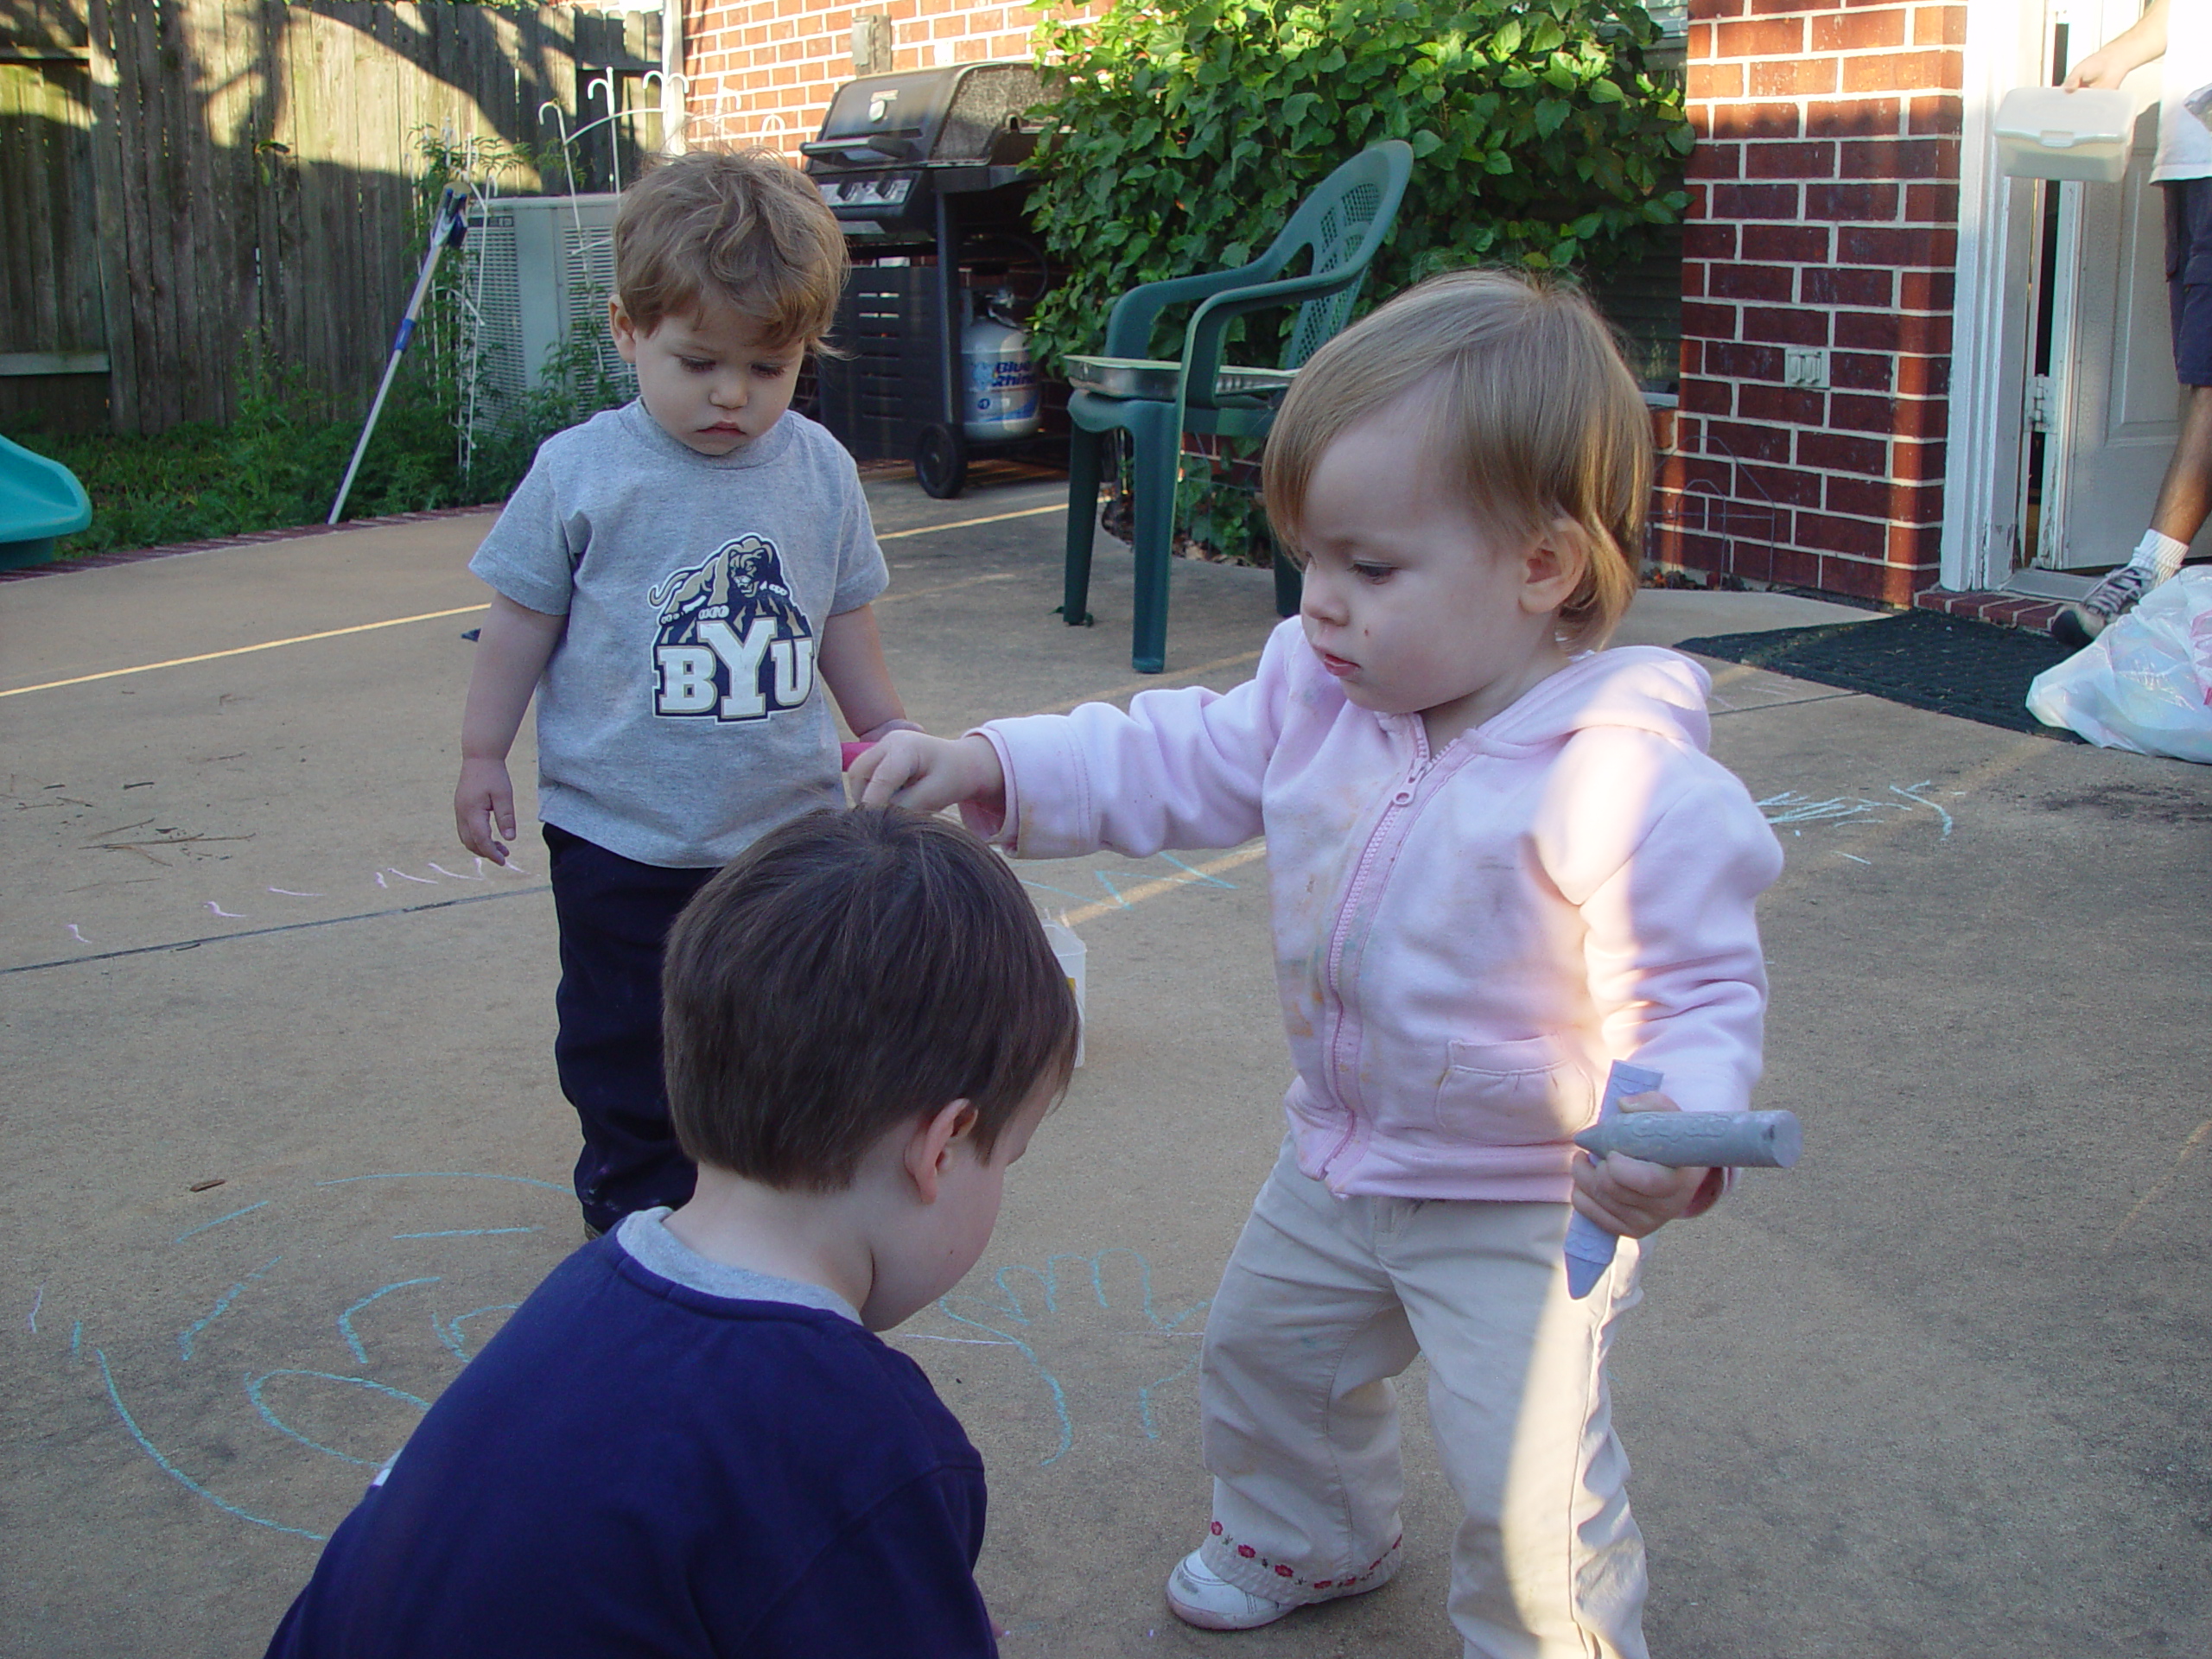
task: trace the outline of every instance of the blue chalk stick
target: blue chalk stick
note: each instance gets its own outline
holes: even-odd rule
[[[1564,1252],[1570,1295],[1576,1300],[1585,1299],[1609,1268],[1616,1255],[1618,1238],[1577,1211],[1570,1217]],[[1618,1114],[1622,1099],[1655,1090],[1662,1086],[1662,1073],[1616,1061],[1610,1069],[1599,1116],[1600,1122]]]

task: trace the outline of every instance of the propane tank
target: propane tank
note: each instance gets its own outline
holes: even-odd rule
[[[966,436],[977,440],[1011,439],[1033,435],[1039,428],[1039,396],[1036,371],[1030,356],[1027,334],[1001,308],[1012,299],[1009,291],[1002,290],[979,303],[971,293],[968,297],[971,315],[963,329],[962,346],[964,385],[963,427]]]

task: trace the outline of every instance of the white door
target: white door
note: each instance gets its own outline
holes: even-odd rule
[[[2173,369],[2164,257],[2164,190],[2148,181],[2157,145],[2156,63],[2137,71],[2150,105],[2139,122],[2127,176],[2120,184],[2044,184],[2037,283],[2050,284],[2049,300],[2031,308],[2031,342],[2023,475],[2032,482],[2040,474],[2040,512],[2023,515],[2035,529],[2033,546],[2021,550],[2033,566],[2053,571],[2110,566],[2125,561],[2145,528],[2179,429],[2180,392]],[[2135,0],[2076,0],[2050,6],[2052,61],[2078,60],[2133,22],[2140,11]],[[2195,550],[2212,550],[2212,525],[2208,525]]]

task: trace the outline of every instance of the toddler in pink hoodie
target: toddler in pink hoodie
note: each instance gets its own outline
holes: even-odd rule
[[[988,726],[954,742],[894,734],[854,766],[863,798],[932,810],[954,802],[1017,856],[1224,847],[1266,836],[1279,989],[1297,1074],[1285,1100],[1290,1130],[1210,1308],[1200,1389],[1205,1460],[1216,1480],[1209,1535],[1169,1575],[1169,1605],[1189,1624],[1236,1630],[1382,1585],[1399,1565],[1402,1478],[1392,1379],[1425,1354],[1439,1450],[1465,1517],[1455,1540],[1449,1612],[1469,1655],[1488,1659],[1642,1659],[1644,1567],[1602,1368],[1618,1315],[1637,1299],[1637,1240],[1715,1201],[1723,1173],[1583,1156],[1570,1138],[1594,1121],[1608,1065],[1626,1059],[1667,1079],[1637,1109],[1743,1110],[1758,1075],[1765,983],[1753,903],[1781,868],[1778,846],[1739,781],[1707,755],[1706,675],[1686,657],[1656,648],[1598,649],[1629,606],[1651,460],[1646,411],[1605,325],[1579,296],[1497,272],[1458,272],[1414,288],[1325,346],[1299,374],[1268,442],[1263,493],[1278,536],[1304,563],[1302,612],[1271,636],[1255,679],[1224,695],[1193,687]],[[1571,1207],[1624,1238],[1611,1268],[1586,1300],[1568,1295],[1561,1249]]]

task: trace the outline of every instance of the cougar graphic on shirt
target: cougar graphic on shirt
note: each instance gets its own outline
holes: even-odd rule
[[[660,612],[655,649],[655,713],[668,717],[754,721],[805,703],[813,688],[816,641],[812,626],[787,584],[774,543],[755,534],[729,543],[699,565],[677,570],[650,591],[647,601]]]

